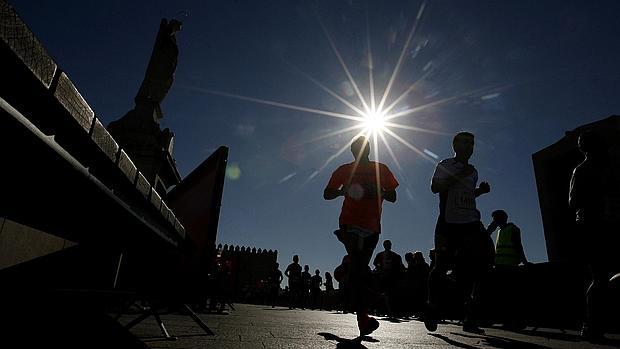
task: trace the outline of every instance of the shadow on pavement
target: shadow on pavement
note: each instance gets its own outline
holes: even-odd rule
[[[411,320],[399,318],[393,317],[382,317],[384,318],[379,318],[378,320],[391,322],[392,323],[402,323],[411,321]]]
[[[358,337],[354,339],[350,339],[342,338],[336,335],[329,333],[321,332],[316,334],[321,335],[325,339],[329,341],[335,341],[338,343],[336,347],[338,349],[366,349],[368,348],[361,344],[363,341],[375,343],[379,342],[379,340],[373,338],[368,336]]]
[[[434,333],[429,333],[429,335],[440,339],[444,341],[449,344],[459,348],[470,349],[479,349],[479,347],[472,346],[468,344],[460,342],[442,335]]]
[[[145,337],[140,337],[141,340],[145,342],[163,342],[176,341],[183,338],[205,337],[211,337],[207,334],[201,333],[197,334],[193,334],[179,335],[172,336],[171,338],[166,338],[161,336]]]
[[[524,335],[540,337],[548,339],[553,339],[566,341],[575,342],[581,341],[580,336],[576,334],[564,333],[551,332],[538,330],[510,330],[504,329],[502,330]]]
[[[521,330],[517,331],[512,331],[512,332],[524,335],[540,337],[548,339],[553,339],[574,342],[586,342],[581,339],[580,334],[561,333],[545,331],[537,330]],[[620,347],[620,339],[603,338],[595,342],[595,344],[608,345],[618,347]]]
[[[230,313],[226,311],[213,311],[203,310],[205,311],[200,311],[196,313],[200,314],[217,315],[230,315]]]
[[[519,330],[517,331],[512,331],[512,332],[525,335],[531,336],[535,336],[544,338],[549,339],[555,339],[559,340],[575,342],[579,342],[583,341],[579,334],[562,333],[552,332],[540,330]],[[609,345],[613,346],[620,347],[620,340],[618,339],[604,338],[596,342],[596,344],[600,344]]]
[[[508,338],[501,337],[490,335],[470,335],[459,333],[451,332],[450,334],[463,337],[475,339],[480,339],[484,344],[495,348],[506,349],[550,349],[549,347],[517,340]]]

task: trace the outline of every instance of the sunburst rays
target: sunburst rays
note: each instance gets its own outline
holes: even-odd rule
[[[328,87],[326,83],[320,81],[291,63],[286,61],[296,72],[339,102],[348,112],[339,112],[292,104],[279,101],[247,96],[186,85],[181,85],[183,88],[218,96],[317,115],[342,119],[353,122],[353,124],[306,141],[297,141],[299,146],[355,132],[355,136],[349,141],[342,145],[331,155],[306,179],[305,183],[313,179],[331,163],[349,148],[356,137],[365,135],[373,145],[375,157],[378,161],[380,142],[385,149],[401,173],[402,167],[386,135],[428,161],[436,162],[436,160],[397,133],[396,130],[401,130],[439,135],[449,135],[445,132],[428,129],[411,124],[410,117],[408,124],[397,123],[396,119],[414,115],[430,108],[435,108],[484,91],[490,88],[474,90],[438,99],[424,104],[408,106],[401,106],[402,102],[415,91],[419,84],[432,74],[433,69],[424,69],[422,74],[413,83],[403,90],[395,97],[391,96],[392,90],[396,89],[396,82],[408,56],[409,48],[420,27],[427,5],[427,1],[422,1],[414,16],[401,50],[382,92],[376,96],[373,55],[371,41],[369,11],[366,12],[366,49],[368,73],[368,99],[364,96],[328,29],[319,17],[318,22],[330,48],[353,91],[357,101],[353,102]],[[399,105],[402,110],[394,111]]]
[[[404,61],[404,58],[408,48],[418,27],[426,6],[426,1],[423,1],[419,9],[411,29],[401,51],[401,53],[389,80],[378,107],[379,110],[381,110],[389,95],[390,91],[398,73],[400,70]]]

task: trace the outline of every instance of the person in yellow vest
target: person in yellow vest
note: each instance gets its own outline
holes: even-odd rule
[[[492,222],[487,229],[490,235],[499,228],[495,246],[495,266],[510,266],[515,267],[522,263],[525,265],[529,264],[525,255],[521,241],[521,237],[520,230],[514,223],[508,222],[508,216],[506,212],[502,210],[497,210],[492,213]]]
[[[530,264],[527,260],[522,246],[521,239],[520,229],[513,223],[508,222],[508,216],[506,212],[502,210],[497,210],[492,213],[492,222],[487,229],[489,235],[498,230],[495,246],[495,254],[494,265],[495,263],[494,277],[496,290],[505,299],[511,299],[511,301],[505,303],[494,317],[502,323],[503,328],[511,330],[519,330],[525,328],[525,314],[523,311],[523,295],[526,290],[524,287],[524,269],[519,266],[521,263],[526,266]]]

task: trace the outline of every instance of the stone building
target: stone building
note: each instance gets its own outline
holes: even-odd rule
[[[230,285],[237,300],[248,301],[252,301],[259,293],[264,291],[269,274],[277,261],[277,251],[229,245],[223,245],[219,244],[217,253],[219,261],[227,266],[230,271]]]

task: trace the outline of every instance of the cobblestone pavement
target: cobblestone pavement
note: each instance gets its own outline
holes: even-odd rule
[[[434,349],[451,348],[475,349],[480,348],[514,349],[583,348],[620,348],[620,335],[610,335],[608,342],[596,345],[580,341],[576,332],[545,329],[534,331],[530,328],[518,333],[492,328],[486,329],[486,335],[476,335],[463,332],[459,326],[451,324],[443,325],[434,333],[428,333],[422,323],[414,320],[397,323],[381,320],[379,329],[360,343],[351,341],[358,333],[354,315],[323,311],[301,310],[290,310],[285,308],[238,304],[235,311],[231,311],[228,315],[216,314],[199,314],[216,335],[208,337],[188,316],[173,314],[161,316],[170,334],[177,337],[176,341],[163,340],[157,337],[162,334],[152,316],[131,330],[153,348],[332,348],[430,348]],[[121,318],[121,322],[128,323],[136,315],[126,315]]]

